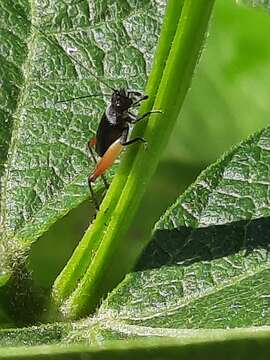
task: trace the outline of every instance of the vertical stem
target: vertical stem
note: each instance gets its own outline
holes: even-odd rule
[[[60,305],[67,296],[71,294],[66,303],[63,304],[62,310],[67,317],[77,318],[95,310],[102,297],[117,284],[134,265],[137,258],[146,244],[138,244],[136,253],[129,251],[129,239],[125,238],[128,228],[134,217],[145,189],[157,166],[161,153],[166,145],[178,115],[191,82],[194,70],[199,59],[213,6],[215,0],[185,0],[183,7],[179,5],[179,1],[171,0],[168,5],[166,14],[174,18],[174,32],[171,26],[169,31],[163,24],[163,36],[166,32],[172,37],[169,39],[161,36],[154,68],[147,87],[151,92],[151,100],[142,108],[142,112],[148,111],[152,107],[162,110],[163,115],[152,115],[147,124],[136,127],[134,136],[143,134],[148,142],[148,148],[146,152],[143,147],[129,150],[121,163],[118,173],[111,186],[102,204],[101,209],[94,224],[86,233],[78,249],[64,271],[56,281],[53,293],[53,299]],[[170,18],[165,18],[165,24],[170,24]],[[79,270],[78,265],[83,263],[83,271]],[[87,262],[80,259],[85,259],[87,255],[91,259]],[[91,250],[92,255],[86,250]],[[78,285],[75,289],[78,280]]]

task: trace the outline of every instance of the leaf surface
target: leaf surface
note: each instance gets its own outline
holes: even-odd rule
[[[138,2],[117,2],[112,6],[111,1],[99,1],[89,5],[85,0],[67,4],[56,1],[43,2],[39,1],[32,2],[30,9],[26,2],[11,2],[4,0],[1,4],[2,33],[5,46],[1,47],[1,68],[4,87],[3,97],[0,102],[1,110],[6,109],[2,119],[6,126],[2,128],[0,136],[2,150],[0,159],[1,191],[1,230],[4,247],[1,252],[6,251],[12,254],[22,252],[57,220],[88,197],[87,177],[93,166],[89,161],[86,145],[94,133],[105,106],[106,97],[96,97],[64,103],[57,103],[57,101],[90,94],[108,93],[106,86],[95,79],[87,69],[114,87],[124,86],[142,90],[149,70],[162,19],[165,4],[161,1],[157,3],[146,0]],[[72,54],[83,66],[73,61],[67,54]],[[8,151],[8,157],[3,174],[3,167]],[[96,191],[103,185],[97,182]],[[3,273],[6,269],[2,260]]]
[[[178,329],[189,328],[230,328],[269,325],[270,264],[269,249],[269,224],[270,128],[267,127],[236,147],[219,161],[202,173],[198,179],[176,202],[157,223],[152,241],[141,259],[136,272],[128,275],[119,287],[115,289],[103,304],[99,312],[99,316],[116,320],[126,324],[154,328],[158,327]]]
[[[171,331],[167,329],[157,329],[151,333],[143,328],[139,330],[131,326],[119,326],[88,319],[80,322],[36,326],[36,327],[0,331],[1,359],[40,359],[40,355],[46,359],[80,359],[84,357],[95,359],[179,359],[189,359],[194,356],[207,359],[214,359],[218,356],[222,359],[243,359],[252,358],[256,355],[257,359],[267,359],[267,351],[269,351],[269,327],[228,330],[206,330],[202,331],[186,330]]]

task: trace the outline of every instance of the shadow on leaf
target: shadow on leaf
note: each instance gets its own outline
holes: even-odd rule
[[[234,254],[242,250],[246,250],[246,255],[256,249],[266,249],[268,254],[270,242],[270,217],[249,221],[240,221],[224,225],[220,225],[196,229],[184,227],[184,226],[177,229],[167,230],[156,230],[154,234],[153,239],[144,252],[137,266],[136,270],[140,271],[154,268],[158,268],[164,265],[169,266],[177,265],[188,266],[194,263],[202,261],[209,261]]]

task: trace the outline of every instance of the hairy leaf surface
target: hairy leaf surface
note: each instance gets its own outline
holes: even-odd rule
[[[152,328],[161,327],[178,329],[187,328],[230,328],[269,325],[270,314],[269,309],[270,275],[269,239],[270,141],[270,128],[268,127],[233,149],[216,164],[209,167],[163,216],[156,226],[152,241],[146,250],[138,266],[138,271],[127,276],[120,286],[110,295],[101,308],[99,314],[103,318],[116,319],[126,324]]]
[[[87,177],[93,166],[87,151],[86,144],[94,134],[108,97],[102,96],[62,103],[56,103],[62,100],[90,94],[111,93],[110,89],[95,79],[90,71],[114,87],[124,86],[142,90],[149,70],[162,19],[165,3],[145,0],[126,2],[96,1],[98,2],[76,1],[69,4],[53,0],[48,2],[36,1],[29,4],[25,1],[10,2],[5,0],[1,2],[1,32],[4,42],[1,48],[1,80],[3,84],[3,93],[0,103],[1,118],[4,125],[1,129],[0,138],[1,154],[0,158],[1,192],[1,227],[3,250],[14,254],[18,249],[26,247],[44,232],[53,223],[88,197]],[[83,66],[72,60],[69,54],[76,58]],[[97,182],[96,191],[103,185]]]
[[[80,322],[36,326],[36,327],[0,331],[1,359],[37,359],[41,357],[45,359],[80,359],[84,357],[94,359],[175,359],[189,359],[195,356],[204,359],[216,359],[217,355],[221,359],[252,359],[256,355],[256,359],[267,359],[267,351],[269,351],[269,327],[238,329],[232,331],[224,330],[215,331],[211,330],[182,330],[156,329],[152,332],[146,329],[112,323],[88,319]]]

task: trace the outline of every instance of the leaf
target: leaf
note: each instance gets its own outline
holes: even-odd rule
[[[185,102],[179,119],[173,133],[166,156],[170,160],[174,159],[190,164],[200,164],[205,167],[214,161],[232,146],[247,138],[251,134],[269,124],[269,115],[270,49],[264,35],[270,31],[270,18],[265,12],[253,11],[245,7],[235,6],[235,0],[220,0],[215,3],[207,44],[203,52],[202,57]]]
[[[269,0],[236,0],[237,3],[252,7],[252,8],[256,8],[263,9],[269,12],[270,10],[270,4]]]
[[[138,266],[138,271],[127,276],[120,286],[112,292],[100,309],[98,316],[130,325],[152,329],[157,327],[177,329],[190,328],[229,328],[270,325],[269,297],[270,289],[269,284],[270,274],[269,237],[270,142],[270,126],[236,147],[219,161],[203,172],[197,180],[176,202],[157,223],[152,241],[147,249]]]
[[[25,45],[26,38],[28,34],[27,27],[23,24],[18,23],[12,18],[8,16],[7,17],[6,4],[3,0],[0,5],[0,25],[1,46],[0,53],[0,61],[1,65],[0,70],[1,85],[0,102],[0,180],[5,168],[5,164],[9,147],[13,122],[13,115],[18,105],[20,92],[20,87],[23,81],[22,66],[27,56]],[[3,223],[3,216],[2,191],[0,194],[0,235],[1,233],[1,226]],[[8,280],[8,275],[0,270],[0,286]],[[0,253],[0,259],[2,265],[3,263],[2,258]]]
[[[141,261],[137,272],[129,275],[117,289],[113,291],[94,318],[75,322],[69,322],[22,329],[0,331],[1,357],[6,358],[37,357],[41,355],[51,357],[58,355],[77,357],[91,354],[92,358],[150,358],[191,358],[196,357],[214,359],[218,356],[225,359],[230,358],[244,359],[255,358],[268,359],[270,326],[246,327],[252,325],[266,325],[268,321],[269,276],[264,280],[262,275],[269,273],[268,235],[269,217],[256,219],[260,212],[253,211],[252,216],[245,220],[243,215],[233,218],[229,217],[225,225],[216,225],[212,219],[206,226],[204,211],[214,212],[212,203],[220,204],[221,200],[212,195],[218,194],[231,183],[232,187],[241,182],[244,200],[246,196],[246,190],[257,184],[259,176],[261,188],[270,185],[264,181],[269,171],[270,126],[249,139],[204,172],[197,181],[166,214],[157,225],[153,240]],[[257,190],[252,196],[262,205],[266,193]],[[196,224],[194,222],[194,213],[192,206],[198,207]],[[190,198],[193,194],[195,200],[191,203]],[[221,192],[225,199],[227,193]],[[232,202],[231,210],[236,207]],[[214,180],[207,182],[208,177]],[[236,327],[230,330],[226,327]]]
[[[0,164],[0,174],[8,150],[9,155],[1,181],[1,218],[3,251],[2,272],[6,275],[8,264],[15,262],[13,257],[22,257],[29,246],[57,220],[88,197],[87,177],[94,164],[89,164],[86,144],[93,135],[105,106],[105,101],[101,98],[93,98],[89,101],[82,100],[73,102],[56,104],[57,101],[94,93],[109,92],[103,84],[97,82],[85,69],[72,61],[67,53],[72,52],[74,57],[107,82],[116,87],[122,85],[143,90],[146,75],[150,67],[164,9],[163,1],[156,4],[147,0],[136,2],[119,2],[111,6],[110,1],[101,1],[93,3],[90,8],[87,2],[79,1],[68,5],[62,2],[54,1],[47,2],[37,1],[31,3],[31,10],[22,2],[11,3],[5,0],[1,2],[1,29],[5,44],[2,48],[1,69],[7,95],[1,100],[1,109],[6,106],[8,95],[9,103],[8,114],[3,118],[8,124],[13,122],[11,139],[9,143],[10,126],[4,135],[0,135],[1,145],[4,149]],[[21,87],[11,91],[9,83],[15,80]],[[101,188],[102,184],[98,183],[95,190]],[[27,20],[28,13],[32,15],[32,19]],[[10,71],[11,64],[15,70]]]
[[[236,329],[232,331],[222,330],[217,331],[209,330],[200,331],[188,330],[181,330],[175,331],[156,329],[152,334],[140,332],[136,327],[113,326],[109,323],[105,324],[97,320],[88,319],[83,321],[71,323],[62,323],[50,325],[44,325],[21,329],[0,331],[1,359],[19,359],[27,357],[29,359],[39,358],[52,359],[58,358],[69,359],[80,359],[84,357],[95,359],[177,359],[189,359],[195,357],[199,357],[203,359],[214,359],[218,356],[222,359],[252,359],[256,355],[256,359],[267,359],[267,354],[269,350],[269,337],[270,331],[269,327],[242,329]]]

